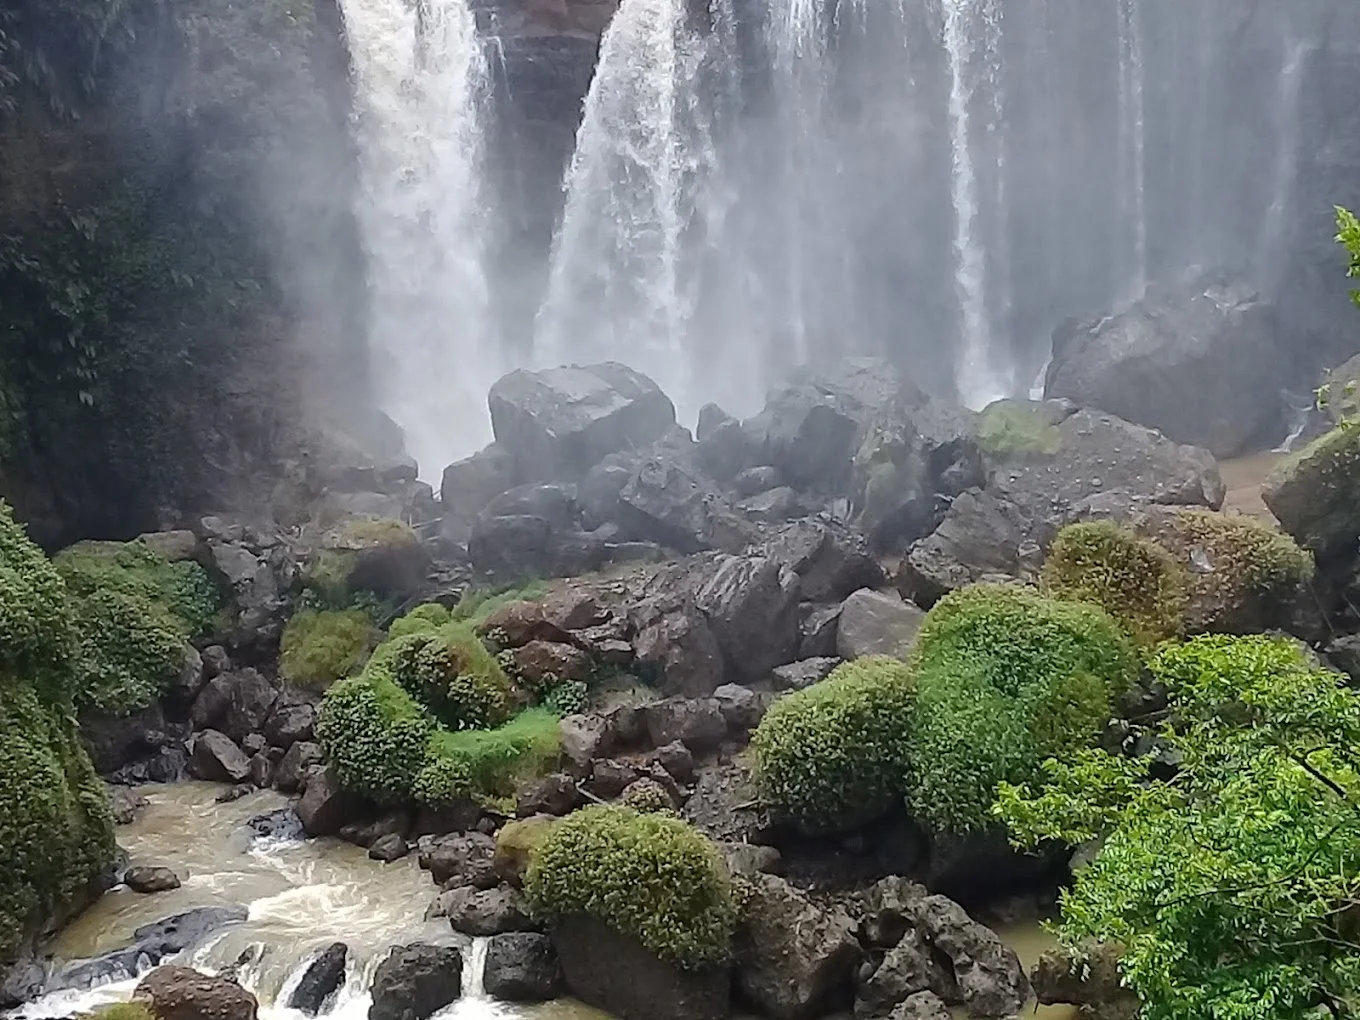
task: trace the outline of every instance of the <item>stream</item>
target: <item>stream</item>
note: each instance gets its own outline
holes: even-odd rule
[[[58,937],[50,948],[58,964],[92,958],[128,944],[138,927],[203,906],[246,905],[247,921],[230,927],[177,961],[216,972],[246,957],[238,978],[259,999],[261,1020],[302,1020],[304,1014],[282,1005],[316,953],[337,940],[350,948],[347,983],[323,1015],[331,1020],[366,1020],[373,972],[390,947],[414,941],[458,945],[465,951],[464,997],[439,1015],[440,1020],[609,1020],[604,1014],[569,999],[536,1007],[499,1003],[481,992],[482,943],[453,933],[444,919],[422,920],[437,890],[413,854],[390,865],[371,861],[363,850],[337,840],[257,837],[246,824],[250,818],[288,805],[286,797],[265,790],[228,804],[214,803],[221,787],[206,782],[143,788],[150,805],[136,822],[117,830],[132,865],[170,866],[182,880],[181,888],[157,894],[141,895],[121,886],[109,892]],[[10,1013],[13,1020],[56,1020],[131,997],[137,979],[51,993]],[[1023,924],[1001,931],[1028,967],[1052,941],[1036,924]],[[1076,1016],[1068,1007],[1041,1007],[1024,1015],[1059,1020]]]

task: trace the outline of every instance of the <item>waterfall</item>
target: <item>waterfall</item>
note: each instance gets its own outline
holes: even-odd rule
[[[371,299],[370,341],[382,405],[406,433],[407,446],[426,477],[435,477],[452,458],[490,437],[484,403],[488,387],[503,371],[490,321],[485,262],[487,221],[483,166],[484,106],[488,88],[488,65],[468,0],[340,0],[350,49],[356,98],[355,133],[359,149],[361,188],[357,211],[369,268]]]
[[[1257,256],[1256,270],[1258,283],[1267,296],[1272,296],[1278,284],[1278,278],[1297,173],[1300,133],[1302,84],[1309,47],[1303,43],[1287,41],[1277,87],[1275,130],[1278,141],[1271,180],[1270,205],[1264,218]]]
[[[1131,237],[1125,240],[1126,250],[1119,264],[1125,265],[1126,300],[1138,300],[1147,288],[1146,131],[1144,45],[1139,0],[1116,0],[1118,7],[1118,50],[1119,161],[1121,214]]]

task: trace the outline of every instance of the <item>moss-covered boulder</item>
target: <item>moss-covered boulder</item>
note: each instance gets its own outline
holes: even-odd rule
[[[442,725],[451,730],[488,729],[508,720],[511,707],[511,684],[496,659],[466,624],[451,623],[435,631],[416,632],[390,641],[385,649],[383,665],[394,681],[425,707]]]
[[[1360,428],[1343,426],[1333,430],[1287,458],[1272,472],[1262,491],[1263,499],[1284,529],[1304,549],[1313,554],[1329,574],[1332,563],[1339,563],[1347,570],[1355,562],[1357,545],[1360,540]]]
[[[78,680],[78,634],[64,583],[55,568],[28,539],[6,505],[0,501],[0,769],[6,780],[0,787],[0,967],[13,961],[23,942],[43,924],[68,914],[110,870],[115,850],[108,796],[76,734],[73,699]]]
[[[1070,413],[1070,407],[1061,404],[1007,399],[994,402],[982,411],[978,419],[978,445],[987,456],[996,460],[1010,461],[1052,456],[1062,447],[1062,436],[1057,427]]]
[[[1180,633],[1186,598],[1186,575],[1172,556],[1160,546],[1110,522],[1084,522],[1067,526],[1060,531],[1050,550],[1041,574],[1041,590],[1053,598],[1091,603],[1103,609],[1123,625],[1137,644],[1148,647]]]
[[[317,549],[304,568],[304,582],[332,605],[346,605],[359,592],[370,592],[381,598],[400,601],[418,590],[424,580],[431,558],[415,531],[402,521],[389,518],[358,516],[341,522],[324,533]]]
[[[295,614],[284,628],[280,646],[280,674],[290,683],[314,690],[324,691],[336,681],[348,675],[362,664],[373,641],[375,628],[369,614],[360,610],[304,610]]]
[[[900,793],[906,761],[907,741],[913,710],[913,677],[902,661],[881,657],[869,657],[840,665],[826,680],[780,699],[771,707],[752,736],[760,796],[777,813],[808,831],[843,831],[876,817],[888,809]]]

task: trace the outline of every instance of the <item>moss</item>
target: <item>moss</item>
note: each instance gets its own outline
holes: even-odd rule
[[[451,619],[450,611],[444,606],[436,603],[430,603],[418,606],[402,617],[394,621],[388,629],[388,638],[398,638],[409,634],[435,631],[449,623]]]
[[[129,1001],[113,1003],[98,1007],[84,1016],[95,1020],[156,1020],[154,1015],[145,1003]]]
[[[387,660],[394,680],[435,716],[442,725],[450,730],[485,729],[499,725],[509,718],[511,707],[511,684],[497,661],[466,623],[453,622],[437,630],[405,635],[392,641]]]
[[[1285,529],[1300,545],[1323,561],[1339,557],[1348,562],[1352,559],[1355,541],[1360,534],[1360,427],[1353,424],[1338,427],[1282,460],[1272,472],[1263,489],[1265,502]]]
[[[658,781],[648,778],[643,778],[629,785],[621,799],[622,804],[639,812],[646,813],[674,813],[675,804],[666,788]]]
[[[838,830],[868,819],[888,808],[901,789],[908,731],[912,714],[913,684],[909,669],[900,661],[872,656],[841,665],[824,682],[782,698],[771,707],[752,737],[761,797],[780,814],[810,830]]]
[[[117,716],[127,715],[154,703],[183,667],[187,648],[181,624],[164,606],[122,589],[98,590],[78,602],[77,632],[80,636],[80,653],[75,707]]]
[[[504,878],[514,877],[517,884],[521,884],[526,876],[531,859],[560,820],[546,815],[510,821],[497,832],[493,861],[495,872]]]
[[[372,642],[374,629],[371,618],[361,610],[327,611],[305,610],[294,614],[282,633],[280,671],[285,680],[303,687],[323,691],[336,681],[352,673],[363,661]]]
[[[1064,527],[1054,542],[1043,568],[1041,587],[1045,594],[1063,600],[1089,602],[1102,608],[1124,626],[1138,645],[1149,647],[1180,633],[1186,598],[1184,572],[1165,549],[1109,522],[1085,522]]]
[[[495,610],[512,603],[536,601],[548,592],[548,583],[536,579],[516,587],[486,590],[473,588],[466,591],[451,613],[452,619],[467,622],[479,627]]]
[[[348,520],[338,527],[336,540],[348,548],[371,548],[419,545],[419,538],[413,528],[401,521],[391,518],[369,517],[356,517]]]
[[[548,924],[571,917],[589,917],[636,941],[658,956],[684,968],[699,968],[726,960],[737,915],[725,866],[712,842],[680,819],[613,806],[596,806],[579,811],[554,826],[532,857],[524,888],[534,913]]]
[[[1049,456],[1057,453],[1061,445],[1061,435],[1056,427],[1050,422],[1042,409],[1028,404],[1000,400],[981,411],[979,420],[978,443],[983,452],[995,458],[1020,458]]]
[[[410,799],[417,777],[428,761],[428,745],[436,727],[434,719],[389,677],[374,672],[371,667],[362,675],[341,680],[329,689],[318,711],[317,738],[344,788],[384,803],[399,803]]]
[[[86,542],[71,546],[56,555],[54,562],[72,594],[83,597],[98,591],[118,590],[162,607],[178,620],[186,638],[192,639],[208,634],[215,616],[223,602],[220,590],[202,565],[189,560],[172,562],[146,544],[134,541],[126,543]]]
[[[583,681],[559,681],[542,694],[541,703],[544,708],[560,718],[585,712],[589,702],[589,686]]]
[[[21,677],[36,684],[45,697],[56,700],[69,696],[74,682],[71,666],[77,656],[77,637],[73,625],[75,620],[65,583],[57,570],[28,538],[22,525],[15,520],[9,505],[0,499],[0,637],[0,682],[5,677]]]
[[[429,744],[429,760],[424,774],[417,779],[416,792],[419,799],[429,802],[447,801],[466,796],[481,798],[510,796],[523,780],[548,773],[557,766],[561,753],[558,716],[544,709],[532,709],[521,713],[503,726],[491,730],[443,731],[434,733]]]

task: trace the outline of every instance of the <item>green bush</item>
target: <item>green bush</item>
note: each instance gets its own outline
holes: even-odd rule
[[[486,799],[511,796],[522,780],[553,771],[560,758],[559,717],[546,709],[529,709],[502,726],[491,730],[437,731],[429,742],[429,758],[425,771],[416,779],[417,799],[434,803],[470,796]]]
[[[206,635],[222,603],[221,593],[203,566],[193,561],[170,561],[146,544],[136,541],[127,543],[85,542],[69,547],[56,555],[53,561],[72,594],[83,597],[99,591],[117,590],[163,607],[179,622],[185,638],[192,639]]]
[[[882,657],[869,657],[840,665],[825,681],[776,701],[752,736],[761,797],[780,814],[811,830],[838,830],[866,820],[885,810],[900,792],[913,702],[913,682],[908,668],[899,661]]]
[[[161,604],[123,589],[99,589],[79,601],[76,628],[81,640],[75,706],[116,716],[128,715],[153,703],[185,664],[186,644],[181,622]]]
[[[679,819],[657,814],[641,814],[625,807],[597,806],[579,811],[553,826],[532,857],[524,887],[534,913],[548,924],[572,917],[589,917],[636,941],[660,957],[684,968],[700,968],[727,959],[736,916],[728,874],[716,849],[706,837]]]
[[[429,603],[418,606],[402,617],[394,621],[388,629],[388,639],[394,639],[412,634],[437,630],[449,623],[451,619],[450,611],[442,605],[435,603]]]
[[[496,610],[511,603],[536,601],[549,591],[547,583],[542,581],[531,581],[517,587],[487,590],[472,588],[465,592],[451,614],[453,620],[468,622],[478,627]]]
[[[558,818],[547,816],[536,816],[508,822],[497,832],[493,863],[496,874],[518,886],[522,886],[533,856],[551,831],[560,822]]]
[[[1061,433],[1048,419],[1042,409],[1025,403],[1001,401],[991,405],[981,413],[979,421],[978,444],[983,452],[993,457],[1004,459],[1048,456],[1057,452],[1061,445]]]
[[[56,699],[70,696],[73,680],[71,665],[77,654],[77,637],[73,629],[74,617],[66,587],[59,573],[42,553],[28,538],[22,525],[15,520],[9,505],[0,499],[0,637],[0,681],[12,677],[36,682],[45,697]]]
[[[428,761],[427,747],[436,724],[427,712],[388,677],[374,674],[371,668],[362,675],[341,680],[329,689],[318,710],[317,739],[344,788],[386,803],[399,803],[410,799],[417,777]]]
[[[350,674],[361,664],[370,646],[374,630],[372,621],[368,614],[360,610],[332,611],[303,610],[294,614],[284,629],[281,640],[280,671],[285,680],[300,686],[323,691],[336,681]]]
[[[443,726],[451,730],[484,729],[499,725],[509,719],[511,704],[511,684],[497,661],[466,623],[450,623],[438,630],[408,634],[393,641],[386,661],[396,682],[436,717]]]
[[[674,812],[675,804],[666,788],[658,781],[648,778],[642,778],[629,785],[620,800],[623,805],[642,813],[663,813]]]
[[[583,681],[561,681],[549,688],[541,700],[542,707],[561,718],[587,711],[589,697],[589,686]]]
[[[912,656],[918,670],[915,709],[908,743],[906,797],[913,814],[938,832],[965,833],[987,827],[998,782],[1026,782],[1047,756],[1065,756],[1093,743],[1110,716],[1112,698],[1135,679],[1139,662],[1130,641],[1115,621],[1097,606],[1054,600],[1020,587],[981,585],[956,591],[940,601],[925,620]]]
[[[1063,527],[1053,544],[1043,568],[1041,586],[1045,594],[1058,599],[1088,602],[1100,607],[1125,626],[1137,644],[1148,647],[1179,634],[1185,605],[1185,573],[1165,549],[1109,522],[1084,522]]]

